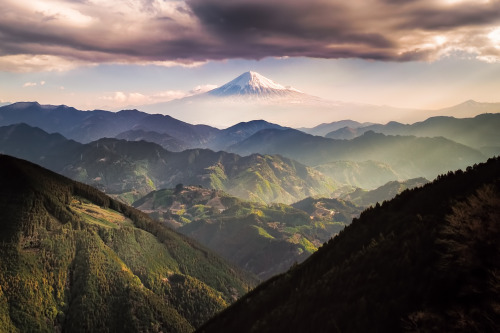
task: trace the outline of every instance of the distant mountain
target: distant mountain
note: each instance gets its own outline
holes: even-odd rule
[[[175,227],[180,232],[200,242],[231,262],[263,279],[285,271],[296,262],[301,262],[317,250],[317,246],[325,242],[344,228],[352,219],[360,214],[361,209],[351,204],[332,199],[315,200],[307,206],[307,212],[282,204],[268,205],[244,201],[220,191],[191,186],[178,186],[174,189],[166,189],[153,192],[137,201],[133,205],[157,220]],[[333,200],[336,204],[330,204]]]
[[[352,140],[334,140],[317,136],[313,136],[296,130],[288,129],[286,130],[263,130],[243,141],[230,147],[229,151],[243,155],[251,153],[272,154],[280,154],[311,166],[315,166],[337,161],[350,161],[361,162],[369,160],[382,162],[386,164],[403,179],[422,177],[432,179],[441,173],[460,168],[464,168],[472,164],[483,161],[487,158],[479,151],[463,145],[441,137],[429,138],[410,136],[392,136],[374,133],[370,131]]]
[[[330,123],[324,123],[319,125],[312,128],[296,128],[299,130],[306,133],[319,136],[324,136],[329,133],[344,128],[348,128],[355,129],[360,127],[364,127],[369,126],[374,124],[370,123],[361,123],[356,121],[350,120],[340,120],[342,121],[337,121]]]
[[[151,219],[147,215],[114,200],[93,188],[70,180],[31,163],[0,154],[0,209],[2,213],[0,228],[0,331],[5,332],[45,332],[60,331],[83,332],[156,332],[161,331],[190,332],[251,288],[256,280],[243,273],[207,249]]]
[[[500,330],[500,310],[496,303],[500,296],[500,287],[498,276],[492,273],[500,270],[500,159],[490,159],[488,163],[469,168],[466,172],[452,172],[421,188],[406,191],[390,201],[365,211],[337,236],[324,245],[307,260],[281,275],[266,281],[200,328],[198,332],[369,332],[496,332]]]
[[[287,122],[301,113],[308,112],[318,112],[326,116],[325,109],[332,103],[317,97],[307,94],[296,89],[284,86],[256,72],[249,71],[224,84],[220,87],[204,93],[167,102],[137,106],[142,110],[153,113],[167,114],[191,123],[203,123],[218,127],[231,126],[236,123],[247,122],[257,119],[263,119],[269,122],[279,123],[290,126]]]
[[[361,135],[368,131],[372,131],[389,135],[412,135],[422,137],[445,137],[459,143],[464,144],[477,149],[496,149],[496,154],[500,153],[500,126],[500,113],[494,114],[482,114],[473,118],[435,117],[430,118],[424,121],[408,125],[395,122],[390,122],[385,125],[376,124],[364,127],[351,127],[339,129],[324,135],[328,138],[337,139],[351,139]],[[498,107],[497,112],[500,112],[500,107]]]
[[[340,119],[352,119],[360,123],[371,122],[381,123],[393,120],[398,121],[420,121],[431,115],[436,115],[435,111],[400,108],[326,100],[285,86],[250,70],[219,87],[208,92],[167,102],[147,105],[135,106],[139,109],[152,113],[167,114],[190,123],[202,123],[219,127],[229,126],[242,121],[251,121],[257,119],[263,119],[269,122],[278,123],[284,126],[305,128],[315,126],[318,121],[331,122]]]
[[[15,125],[0,127],[0,153],[14,156],[31,161],[35,163],[42,164],[46,167],[55,170],[59,169],[65,164],[68,159],[72,159],[74,153],[82,144],[68,139],[58,133],[50,134],[37,127],[32,127],[25,124],[17,124]]]
[[[112,112],[99,110],[89,111],[82,111],[62,105],[58,106],[42,105],[33,101],[32,103],[16,103],[0,107],[0,126],[10,125],[20,123],[25,123],[31,126],[38,127],[49,133],[59,133],[68,138],[82,143],[86,143],[103,138],[112,138],[126,131],[135,130],[153,131],[162,134],[166,133],[192,147],[201,147],[217,133],[218,129],[204,125],[193,125],[180,121],[169,116],[149,114],[135,110],[126,110],[118,112]]]
[[[114,136],[124,131],[129,129],[142,119],[148,115],[144,113],[133,110],[123,111],[116,113],[98,110],[90,111],[80,111],[74,108],[63,105],[56,106],[50,105],[41,105],[36,102],[22,102],[0,107],[0,124],[2,126],[20,123],[25,123],[31,126],[38,127],[49,133],[59,133],[68,138],[81,142],[87,142],[107,136]]]
[[[23,125],[0,127],[0,151],[10,154],[16,154],[31,161],[37,162],[71,178],[94,186],[113,194],[121,194],[124,201],[131,202],[153,190],[174,187],[180,183],[187,185],[202,185],[208,188],[220,189],[242,198],[264,203],[277,202],[292,203],[305,197],[319,195],[327,196],[335,189],[335,183],[315,170],[290,159],[278,156],[251,155],[244,157],[224,152],[216,152],[206,149],[195,149],[176,153],[167,151],[157,144],[142,141],[132,142],[115,139],[103,139],[87,144],[81,144],[71,141],[66,144],[62,136],[49,134],[38,129]],[[30,144],[41,149],[30,149]],[[53,151],[50,147],[60,147]]]
[[[218,88],[209,91],[206,94],[213,96],[222,97],[243,96],[262,99],[277,99],[303,98],[307,95],[298,90],[283,86],[267,78],[256,72],[250,71],[242,74],[233,80]]]
[[[500,113],[500,103],[488,103],[478,102],[474,100],[468,100],[464,102],[450,107],[439,109],[434,116],[440,115],[445,116],[460,118],[467,118],[486,113]]]
[[[264,129],[277,129],[279,130],[286,129],[286,127],[264,121],[265,120],[255,120],[247,122],[241,122],[237,124],[220,131],[214,139],[207,143],[207,147],[216,151],[226,149],[226,148],[243,140]]]
[[[161,146],[168,151],[177,152],[189,149],[189,145],[165,133],[162,134],[157,132],[152,131],[136,130],[131,130],[118,134],[115,138],[128,141],[145,141],[155,143]]]
[[[213,139],[219,131],[217,128],[212,127],[205,125],[194,125],[179,120],[167,115],[153,114],[148,114],[148,116],[143,119],[132,127],[133,130],[137,129],[156,132],[161,134],[165,133],[189,145],[191,148],[206,147],[206,143]]]
[[[373,190],[369,191],[359,188],[352,192],[341,196],[342,199],[353,203],[359,206],[364,207],[375,206],[377,202],[382,203],[393,198],[405,190],[422,186],[430,182],[424,178],[416,178],[404,181],[391,181]]]
[[[37,127],[49,133],[59,133],[68,138],[82,143],[86,143],[103,138],[117,138],[132,141],[143,140],[159,144],[166,149],[172,151],[180,151],[191,148],[208,148],[219,150],[245,139],[261,129],[283,129],[284,127],[261,120],[254,120],[247,122],[242,122],[222,130],[204,125],[194,125],[183,122],[166,115],[154,114],[149,114],[135,110],[128,110],[117,112],[113,112],[97,110],[91,111],[82,111],[62,105],[61,106],[43,105],[35,103],[16,103],[0,108],[0,126],[24,123],[33,127]]]

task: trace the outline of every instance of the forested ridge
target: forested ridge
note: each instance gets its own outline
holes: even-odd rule
[[[405,191],[392,200],[366,210],[337,236],[324,245],[306,261],[265,282],[202,327],[200,332],[394,332],[500,332],[500,254],[498,242],[500,238],[500,159],[492,158],[486,163],[443,175],[423,187]]]
[[[31,163],[0,154],[0,319],[0,332],[50,332],[59,331],[84,332],[189,332],[249,290],[255,283],[255,279],[234,268],[202,246],[150,219],[146,214],[112,199],[92,187],[70,180]]]

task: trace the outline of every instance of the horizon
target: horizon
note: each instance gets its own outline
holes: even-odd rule
[[[323,121],[310,126],[289,126],[281,122],[275,122],[259,117],[234,122],[223,125],[215,125],[210,123],[198,122],[191,122],[181,119],[183,117],[175,117],[169,114],[164,114],[157,112],[149,112],[135,108],[126,108],[118,110],[92,109],[83,110],[71,105],[61,104],[44,104],[37,101],[19,101],[19,102],[0,104],[0,108],[15,104],[37,104],[43,107],[63,107],[72,108],[82,112],[104,111],[106,112],[117,113],[125,111],[135,111],[153,115],[157,115],[168,116],[183,122],[194,125],[205,125],[222,130],[241,124],[259,121],[276,124],[282,126],[300,130],[303,129],[310,129],[324,125],[326,125],[348,121],[356,121],[361,123],[385,125],[391,122],[395,122],[409,125],[425,121],[432,118],[439,117],[449,117],[457,119],[475,118],[477,116],[484,114],[491,114],[491,112],[477,112],[473,114],[459,116],[439,114],[426,116],[422,114],[422,119],[411,122],[400,122],[395,120],[383,121],[379,122],[361,121],[350,118],[341,118],[331,121]],[[484,103],[469,99],[458,104],[450,106],[446,109],[451,109],[472,103],[476,103],[483,107],[489,104],[496,105],[500,103]],[[439,111],[444,109],[439,109],[437,110],[421,110],[424,111]]]
[[[7,0],[0,7],[7,15],[0,24],[0,103],[31,101],[54,105],[65,104],[81,110],[103,109],[113,111],[171,101],[205,92],[225,84],[246,71],[255,71],[281,85],[293,87],[305,93],[332,101],[411,109],[438,110],[473,100],[483,103],[498,103],[500,68],[500,19],[494,15],[500,8],[499,1],[465,0],[460,1],[422,0],[403,5],[377,0],[370,6],[334,1],[326,3],[319,0],[304,4],[289,0],[268,3],[264,0],[252,1],[246,0],[236,3],[213,0],[132,1],[125,3],[109,0],[99,2],[49,1],[36,0],[19,3]],[[332,119],[317,119],[318,124]]]

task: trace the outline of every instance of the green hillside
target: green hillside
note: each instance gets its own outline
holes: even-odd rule
[[[423,187],[405,191],[392,200],[365,211],[337,236],[323,246],[305,262],[259,286],[201,328],[199,332],[437,332],[500,332],[500,245],[500,159],[496,158],[463,171],[450,172]]]
[[[341,195],[341,198],[362,207],[374,206],[377,202],[379,203],[394,198],[398,194],[407,189],[411,189],[415,187],[422,186],[430,181],[424,178],[416,178],[403,181],[391,181],[373,190],[368,191],[360,188],[357,188],[352,192]]]
[[[175,189],[155,191],[134,203],[135,207],[147,213],[152,217],[173,227],[183,234],[195,239],[230,261],[264,279],[285,271],[296,262],[301,262],[314,252],[323,243],[339,232],[351,221],[352,217],[357,216],[361,213],[361,209],[351,204],[333,199],[304,199],[303,210],[283,204],[264,204],[244,201],[220,191],[191,186],[178,185]]]
[[[161,225],[135,209],[115,201],[93,188],[58,175],[31,163],[4,155],[0,155],[0,311],[0,332],[189,332],[249,290],[255,283],[253,278],[248,277],[203,247]]]
[[[402,176],[398,175],[388,164],[371,160],[360,162],[350,161],[334,161],[316,166],[313,168],[326,176],[334,180],[340,184],[357,187],[365,189],[374,189],[385,184],[390,181],[402,179]]]

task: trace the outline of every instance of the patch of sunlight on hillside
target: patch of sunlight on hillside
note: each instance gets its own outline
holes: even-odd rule
[[[70,206],[72,210],[82,217],[86,222],[93,224],[97,224],[104,227],[117,228],[123,226],[133,226],[133,222],[122,214],[108,208],[103,208],[88,201],[84,199],[74,196]]]

